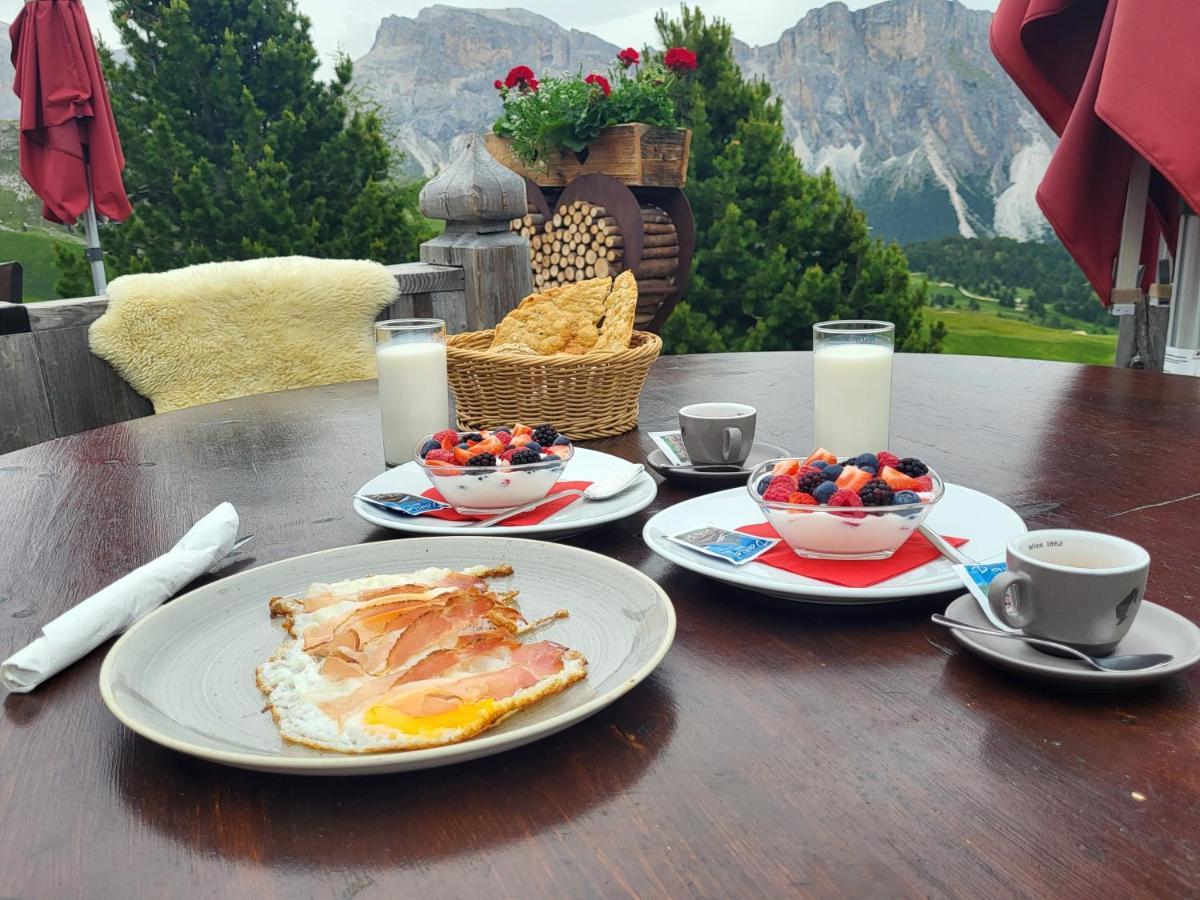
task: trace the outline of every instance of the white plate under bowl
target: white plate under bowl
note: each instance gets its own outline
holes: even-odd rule
[[[1119,690],[1140,687],[1181,672],[1200,661],[1200,627],[1166,607],[1144,600],[1130,630],[1115,650],[1116,654],[1167,653],[1176,658],[1163,665],[1138,671],[1112,672],[1094,670],[1083,662],[1057,657],[1040,651],[1022,641],[950,629],[953,637],[969,651],[994,664],[1032,679],[1062,686],[1091,690]],[[947,617],[969,624],[988,628],[995,627],[986,619],[973,595],[965,594],[950,604],[945,613]]]
[[[111,649],[100,672],[101,695],[112,712],[130,729],[164,746],[211,761],[260,771],[321,775],[371,774],[431,768],[499,753],[555,733],[608,706],[650,674],[669,649],[675,632],[676,616],[669,598],[652,580],[631,567],[592,552],[568,546],[504,537],[461,537],[377,542],[304,555],[245,571],[200,588],[169,603],[134,625]],[[514,576],[493,582],[499,587],[520,590],[519,607],[532,620],[563,607],[571,614],[533,633],[582,651],[588,662],[588,677],[475,738],[449,746],[415,751],[349,755],[315,750],[283,742],[255,682],[255,668],[284,640],[283,630],[268,616],[269,597],[302,593],[313,583],[441,566],[457,569],[500,562],[514,566]]]
[[[869,587],[854,588],[841,586],[795,574],[755,561],[739,567],[694,551],[668,540],[666,536],[709,524],[729,529],[765,521],[762,511],[742,487],[691,498],[659,512],[644,526],[643,539],[652,551],[686,569],[744,589],[801,602],[847,605],[871,604],[954,590],[963,587],[948,561],[940,557],[920,567]],[[929,513],[925,524],[939,534],[969,539],[961,551],[977,563],[1002,561],[1008,540],[1028,530],[1019,515],[997,499],[972,489],[947,483],[945,494]]]
[[[484,529],[470,529],[471,534],[529,535],[564,538],[636,513],[652,503],[657,494],[657,484],[649,474],[643,472],[632,486],[620,494],[603,501],[576,501],[539,524],[513,526],[500,524]],[[449,521],[425,516],[409,517],[384,511],[354,498],[354,510],[361,518],[378,526],[408,533],[427,535],[463,535],[466,522]],[[595,482],[632,463],[607,453],[576,447],[573,457],[566,466],[560,480]],[[430,480],[415,462],[409,462],[376,476],[358,490],[359,494],[405,492],[420,495],[431,487]]]

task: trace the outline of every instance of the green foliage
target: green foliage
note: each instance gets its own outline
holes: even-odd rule
[[[898,350],[937,351],[942,330],[922,324],[921,309],[927,300],[924,286],[911,280],[903,251],[869,237],[865,218],[849,199],[840,194],[828,172],[813,176],[804,171],[785,137],[780,107],[765,83],[745,79],[732,58],[730,26],[720,20],[707,21],[700,11],[683,6],[678,19],[661,14],[655,19],[663,46],[686,46],[696,52],[700,66],[691,76],[676,83],[673,90],[681,122],[693,130],[688,189],[697,225],[697,247],[687,299],[678,306],[662,331],[667,352],[809,349],[812,324],[823,319],[878,318],[895,322]]]
[[[291,0],[112,0],[112,15],[128,57],[119,63],[106,48],[101,53],[127,161],[125,182],[136,212],[126,223],[101,228],[109,273],[162,270],[194,263],[269,255],[302,254],[323,257],[360,257],[395,263],[413,257],[430,228],[414,207],[414,188],[392,179],[397,162],[377,111],[352,95],[350,59],[342,57],[329,84],[315,79],[318,61],[310,36],[310,23]],[[58,288],[66,295],[92,292],[86,268],[78,251],[60,256],[64,272]]]
[[[612,91],[607,94],[601,84],[586,82],[582,73],[570,76],[548,75],[540,79],[516,77],[524,67],[513,68],[504,82],[497,83],[504,110],[492,126],[493,133],[511,139],[514,154],[527,165],[535,166],[552,153],[563,150],[581,152],[594,141],[602,129],[611,125],[635,122],[663,126],[676,125],[676,113],[670,90],[676,77],[659,63],[649,63],[632,68],[616,67],[609,70],[605,79]]]

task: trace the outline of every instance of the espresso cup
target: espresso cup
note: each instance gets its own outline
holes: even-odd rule
[[[1000,620],[1030,636],[1052,640],[1098,656],[1109,655],[1128,632],[1141,605],[1146,585],[1150,556],[1143,547],[1122,538],[1094,532],[1061,529],[1029,532],[1010,540],[1006,552],[1007,571],[997,576],[988,586],[989,605]]]
[[[742,464],[748,456],[753,445],[756,423],[756,411],[754,407],[739,403],[714,402],[692,404],[679,409],[679,423],[684,443],[692,464]]]

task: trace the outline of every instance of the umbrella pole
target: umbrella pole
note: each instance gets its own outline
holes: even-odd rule
[[[107,282],[98,230],[87,145],[84,145],[84,163],[88,194],[88,206],[83,215],[86,245],[85,257],[90,266],[95,295],[100,296],[106,292]]]
[[[1175,259],[1175,280],[1172,295],[1164,369],[1168,373],[1200,376],[1200,216],[1184,205],[1181,211]]]

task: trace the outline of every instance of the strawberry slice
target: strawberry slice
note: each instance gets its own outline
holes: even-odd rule
[[[919,492],[933,492],[933,484],[931,476],[927,475],[929,474],[912,479],[919,486],[915,489]]]
[[[917,480],[887,465],[879,474],[879,478],[885,481],[893,491],[910,490],[914,492],[920,490]]]
[[[508,446],[518,448],[523,447],[532,441],[532,438],[530,434],[515,434],[515,432]]]
[[[556,456],[562,459],[566,459],[570,452],[570,447],[565,445],[553,445],[543,449],[543,452]]]
[[[534,430],[529,426],[517,423],[512,430],[513,437],[522,436],[531,436]]]
[[[497,438],[493,436],[489,436],[483,440],[474,444],[470,448],[471,455],[478,455],[484,453],[491,453],[497,456],[505,450],[505,445]]]
[[[785,475],[795,475],[801,467],[800,461],[796,459],[786,459],[779,462],[775,465],[772,471],[772,476]]]
[[[816,450],[807,458],[801,464],[806,466],[817,460],[821,460],[831,465],[837,463],[837,458],[834,454],[822,447]]]
[[[870,473],[851,465],[846,465],[835,483],[839,490],[848,490],[856,493],[872,479]]]
[[[471,450],[457,447],[451,448],[457,463],[463,465],[467,464],[474,454]]]

